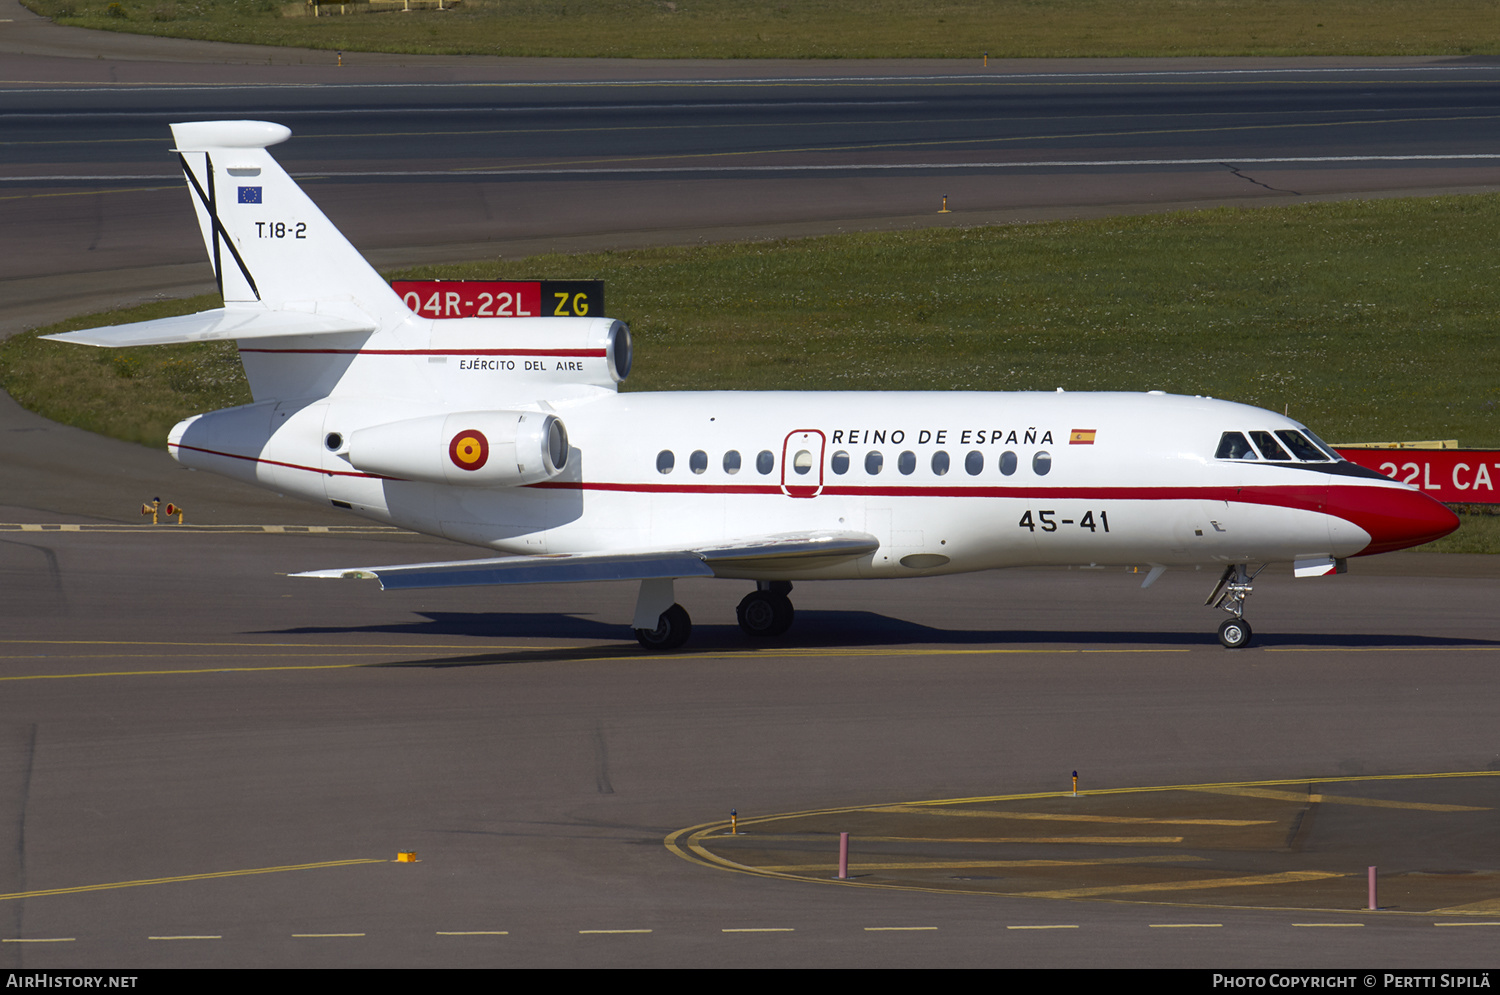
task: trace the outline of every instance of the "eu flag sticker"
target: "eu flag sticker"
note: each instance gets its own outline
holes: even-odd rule
[[[262,186],[238,186],[238,203],[243,204],[262,204]]]

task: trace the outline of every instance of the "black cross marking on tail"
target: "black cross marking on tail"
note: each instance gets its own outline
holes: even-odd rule
[[[211,156],[205,155],[208,189],[206,193],[191,169],[184,155],[179,152],[179,159],[183,170],[193,190],[210,217],[213,235],[212,242],[212,261],[219,293],[223,296],[223,281],[220,242],[228,249],[257,299],[261,299],[256,283],[220,219],[216,209],[216,194]]]

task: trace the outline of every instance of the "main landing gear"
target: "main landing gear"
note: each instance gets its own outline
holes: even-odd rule
[[[641,645],[647,649],[662,650],[671,650],[681,647],[691,635],[692,625],[689,614],[679,605],[674,603],[659,616],[657,625],[654,629],[636,628],[634,632]]]
[[[1253,579],[1264,569],[1264,564],[1253,574],[1249,573],[1246,563],[1228,566],[1205,603],[1228,612],[1232,617],[1221,624],[1218,631],[1219,640],[1224,647],[1231,649],[1241,648],[1249,644],[1253,634],[1250,625],[1243,618],[1244,602],[1252,592]]]
[[[660,651],[672,650],[681,647],[691,635],[692,623],[687,611],[675,602],[672,579],[642,581],[632,627],[639,643],[646,649]],[[746,596],[737,606],[736,615],[742,631],[752,639],[770,639],[784,634],[793,623],[795,612],[788,595],[792,589],[791,583],[786,581],[757,582],[757,590]]]
[[[788,596],[792,588],[791,583],[786,581],[761,582],[757,583],[757,590],[746,596],[736,608],[737,621],[743,631],[750,639],[769,639],[783,635],[790,627],[794,619],[795,612]]]

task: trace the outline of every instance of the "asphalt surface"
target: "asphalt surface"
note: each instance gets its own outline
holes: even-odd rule
[[[797,628],[776,648],[747,649],[731,618],[742,584],[682,583],[678,597],[696,616],[696,638],[686,653],[651,657],[629,642],[630,584],[385,595],[369,582],[287,580],[281,571],[452,554],[445,543],[371,535],[175,532],[167,527],[124,533],[0,530],[3,630],[0,793],[13,817],[0,822],[0,934],[25,942],[0,945],[6,966],[1059,966],[1492,966],[1500,889],[1491,856],[1498,800],[1494,776],[1411,787],[1322,785],[1324,793],[1465,806],[1458,814],[1311,803],[1302,839],[1278,830],[1215,864],[1191,864],[1193,890],[1121,895],[1118,864],[1072,846],[1064,877],[1033,886],[985,862],[1038,858],[1035,842],[972,839],[951,877],[1007,877],[989,892],[1105,888],[1095,900],[999,897],[870,887],[871,827],[854,816],[824,820],[820,860],[832,865],[837,829],[855,833],[855,885],[767,878],[684,860],[664,845],[674,831],[729,817],[1069,789],[1073,770],[1089,789],[1496,770],[1493,611],[1500,579],[1343,576],[1322,583],[1271,577],[1250,602],[1260,644],[1232,655],[1216,646],[1204,574],[1169,574],[1147,591],[1122,572],[1040,570],[914,582],[799,585]],[[1317,878],[1281,886],[1275,910],[1248,909],[1266,895],[1202,881],[1279,873],[1287,863]],[[1455,883],[1451,905],[1415,899],[1405,885],[1430,878]],[[1364,913],[1366,865],[1381,866],[1386,910]],[[1181,859],[1176,846],[1141,843],[1131,856]],[[1132,799],[1127,817],[1161,818],[1157,802]],[[1140,828],[1081,826],[1092,835]]]
[[[1500,877],[1488,856],[1496,822],[1495,566],[1489,558],[1389,554],[1325,580],[1262,579],[1249,606],[1257,645],[1231,655],[1215,644],[1205,574],[1170,573],[1146,591],[1123,572],[1043,570],[894,583],[799,585],[797,625],[782,644],[747,650],[732,619],[741,584],[683,582],[678,596],[696,621],[686,653],[650,657],[629,641],[630,584],[383,594],[371,583],[290,581],[293,570],[464,556],[454,545],[381,530],[175,468],[165,456],[51,425],[3,400],[0,418],[0,893],[0,964],[9,968],[191,966],[1493,966]],[[342,71],[302,54],[64,31],[19,15],[0,24],[4,329],[201,285],[210,274],[166,155],[165,121],[224,114],[286,120],[298,135],[277,153],[381,266],[435,259],[932,223],[944,193],[961,224],[1191,205],[1495,188],[1494,159],[1382,159],[1408,154],[1493,156],[1499,71],[1467,63],[1005,66],[972,83],[973,66],[626,64],[356,57]],[[1292,779],[1309,798],[1209,878],[1303,871],[1322,876],[1276,885],[1287,899],[1234,902],[1231,885],[1120,893],[1120,864],[1082,858],[1043,886],[953,886],[1053,845],[976,832],[940,889],[890,888],[868,867],[851,883],[766,877],[674,853],[673,834],[727,819],[1062,791],[1076,769],[1094,816],[1163,819],[1158,795],[1089,798],[1090,790],[1209,784],[1247,799]],[[131,525],[152,495],[188,506],[188,527]],[[1463,772],[1475,777],[1334,784],[1328,779]],[[1380,911],[1363,911],[1367,864],[1387,883]],[[1013,897],[1026,891],[1096,889],[1088,898]],[[1204,77],[1100,77],[1202,69]]]

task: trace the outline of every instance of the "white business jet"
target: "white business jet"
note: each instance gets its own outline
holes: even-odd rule
[[[1459,525],[1450,510],[1414,489],[1343,460],[1303,425],[1270,411],[1215,399],[1146,393],[794,392],[618,393],[633,357],[628,328],[610,318],[425,318],[412,312],[265,150],[291,136],[284,126],[251,120],[175,124],[171,130],[225,305],[199,314],[48,336],[57,340],[110,347],[236,339],[255,403],[191,417],[172,429],[168,448],[178,462],[351,511],[363,517],[508,554],[496,558],[316,571],[296,577],[377,578],[384,589],[619,580],[641,582],[632,628],[646,648],[675,649],[691,634],[690,615],[674,601],[674,579],[703,576],[755,582],[736,614],[749,637],[777,637],[792,623],[791,584],[805,580],[914,577],[1033,565],[1145,566],[1147,585],[1169,567],[1212,567],[1223,574],[1207,602],[1229,613],[1218,634],[1225,647],[1244,647],[1252,636],[1242,612],[1255,575],[1268,562],[1290,562],[1299,578],[1343,572],[1346,558],[1398,549],[1445,536]]]

